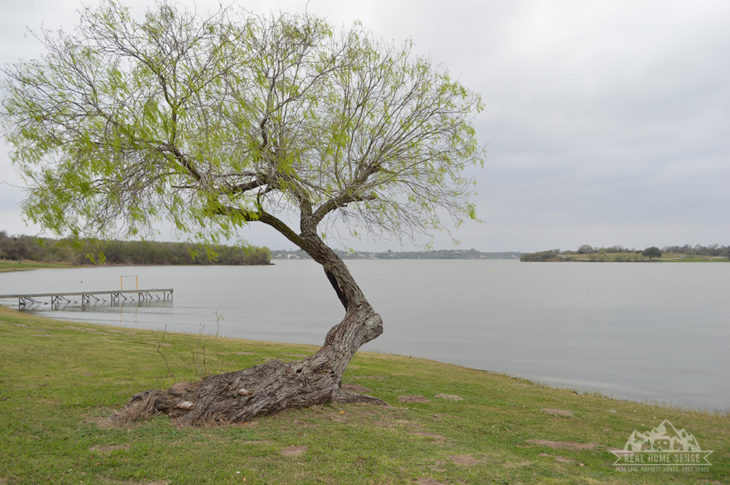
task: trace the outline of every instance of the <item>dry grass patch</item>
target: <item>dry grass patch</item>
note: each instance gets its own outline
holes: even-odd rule
[[[114,451],[125,450],[130,450],[130,443],[124,443],[126,444],[108,445],[104,446],[100,445],[96,445],[89,448],[89,451],[101,453],[109,453]]]
[[[572,459],[565,457],[557,455],[553,455],[545,453],[540,453],[539,456],[551,458],[558,462],[562,463],[571,464],[576,464],[579,466],[584,466],[584,464]]]
[[[398,397],[398,401],[402,403],[429,403],[430,401],[429,399],[423,396],[419,395],[402,395]]]
[[[472,454],[460,454],[458,455],[452,455],[448,457],[453,463],[463,465],[470,466],[474,466],[483,463],[483,460],[475,458]]]
[[[546,408],[542,409],[542,411],[547,414],[555,416],[569,417],[573,417],[573,412],[569,410],[550,408]]]
[[[563,449],[575,451],[586,450],[593,450],[599,447],[601,443],[593,442],[582,443],[571,441],[557,441],[534,439],[529,439],[525,442],[540,446],[545,446],[556,449]]]
[[[292,457],[296,457],[303,456],[307,450],[307,446],[288,446],[288,447],[281,449],[280,452],[282,456]]]
[[[419,431],[414,431],[410,433],[410,434],[421,437],[428,438],[436,442],[440,443],[444,442],[447,438],[445,436],[438,434]]]
[[[171,485],[171,480],[153,481],[146,481],[124,480],[118,480],[105,477],[101,476],[97,476],[98,483],[112,485]]]
[[[359,393],[366,393],[371,392],[371,389],[364,386],[359,385],[355,384],[344,384],[340,387],[345,390],[354,392]]]

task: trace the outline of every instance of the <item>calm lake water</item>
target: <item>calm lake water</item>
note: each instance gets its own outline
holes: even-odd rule
[[[730,264],[672,263],[522,263],[515,261],[354,260],[346,262],[376,310],[384,318],[385,334],[366,346],[366,350],[417,356],[523,377],[558,386],[597,391],[610,396],[712,410],[730,410]],[[294,260],[261,267],[125,267],[41,270],[0,274],[0,293],[118,289],[121,275],[138,275],[141,288],[174,287],[173,303],[136,306],[80,308],[72,305],[61,311],[48,311],[48,305],[35,307],[45,315],[65,319],[158,330],[215,333],[220,315],[220,335],[272,341],[321,344],[328,329],[342,317],[343,310],[320,267],[311,261]],[[125,279],[125,288],[134,288],[134,279]],[[3,303],[14,307],[18,302],[4,299]]]

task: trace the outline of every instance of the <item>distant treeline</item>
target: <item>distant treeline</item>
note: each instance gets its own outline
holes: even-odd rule
[[[730,258],[730,246],[713,245],[709,246],[694,245],[672,246],[667,246],[661,249],[654,246],[643,249],[628,249],[621,246],[614,246],[602,248],[595,248],[588,245],[583,245],[575,251],[561,251],[557,249],[522,254],[519,260],[529,262],[565,261],[612,262],[641,262],[658,260],[667,261],[696,261],[725,259]]]
[[[560,249],[555,249],[551,250],[548,250],[531,253],[525,253],[520,256],[520,261],[525,262],[536,262],[557,261],[559,257],[560,253]]]
[[[730,258],[730,246],[723,246],[715,244],[716,245],[704,246],[698,245],[692,246],[688,245],[680,246],[668,246],[663,248],[663,251],[667,253],[676,253],[691,256],[717,256]]]
[[[335,250],[338,255],[344,259],[515,259],[519,258],[520,253],[516,252],[483,252],[472,249],[467,250],[439,250],[417,251],[391,251],[379,252],[357,251]],[[309,257],[303,250],[274,250],[271,255],[275,259],[309,259]]]
[[[271,254],[269,248],[259,247],[242,248],[227,246],[213,246],[209,252],[205,246],[199,244],[144,241],[106,241],[84,240],[73,242],[65,239],[61,240],[22,235],[10,236],[4,231],[0,231],[0,259],[15,260],[26,260],[46,262],[67,262],[74,265],[91,264],[98,262],[99,255],[103,255],[103,261],[107,264],[158,265],[208,265],[212,264],[235,265],[261,265],[270,264]]]

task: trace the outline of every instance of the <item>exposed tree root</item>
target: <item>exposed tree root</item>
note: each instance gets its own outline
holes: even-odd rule
[[[248,369],[208,377],[197,383],[178,383],[166,390],[151,390],[135,394],[125,407],[114,415],[113,419],[119,423],[143,420],[158,414],[166,414],[183,424],[192,425],[224,424],[245,422],[258,415],[266,415],[290,408],[300,408],[331,402],[342,402],[349,403],[360,402],[382,405],[388,405],[377,398],[341,389],[337,378],[326,370],[326,364],[315,367],[310,359],[302,361],[285,363],[275,360]]]

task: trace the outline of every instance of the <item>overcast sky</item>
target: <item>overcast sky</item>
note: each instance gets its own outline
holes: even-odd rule
[[[466,86],[482,95],[487,109],[474,121],[481,141],[487,148],[487,166],[478,172],[478,215],[485,223],[464,224],[454,235],[462,247],[489,251],[508,250],[573,249],[584,243],[599,246],[619,244],[629,247],[678,244],[730,244],[730,1],[587,1],[401,1],[397,0],[348,2],[336,0],[233,2],[255,11],[308,11],[328,19],[335,26],[349,25],[358,18],[377,35],[397,42],[410,38],[418,51],[444,66]],[[97,0],[24,0],[4,2],[0,25],[0,64],[37,56],[42,50],[25,28],[55,27],[74,28],[81,5],[95,5]],[[8,154],[11,148],[0,142],[0,229],[13,233],[38,234],[41,228],[25,225],[18,205],[24,196]],[[244,234],[248,242],[275,248],[290,247],[282,237],[267,228],[253,228]],[[399,249],[392,241],[362,240],[344,244],[359,249]],[[218,1],[179,1],[202,12],[216,8]],[[452,247],[451,240],[445,236],[436,238],[436,247]],[[128,1],[134,12],[143,12],[145,1]]]

